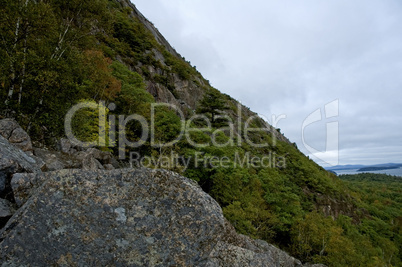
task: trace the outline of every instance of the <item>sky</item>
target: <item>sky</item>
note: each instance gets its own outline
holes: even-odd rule
[[[131,0],[137,7],[159,30],[176,50],[196,67],[214,87],[238,100],[259,114],[297,145],[300,150],[322,166],[354,164],[402,163],[402,1],[398,0],[302,0],[218,0]]]

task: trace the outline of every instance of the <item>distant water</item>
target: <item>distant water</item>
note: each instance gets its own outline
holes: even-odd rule
[[[367,173],[372,173],[385,174],[397,176],[401,176],[402,178],[402,168],[397,168],[399,169],[392,169],[373,171],[364,171]],[[347,174],[354,174],[365,173],[363,172],[357,172],[358,169],[349,169],[345,170],[339,170],[335,171],[338,175]]]

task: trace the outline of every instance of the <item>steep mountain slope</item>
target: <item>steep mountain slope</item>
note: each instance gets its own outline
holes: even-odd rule
[[[64,120],[70,108],[81,102],[106,103],[109,126],[104,127],[108,132],[116,124],[121,124],[128,115],[138,114],[150,125],[155,125],[154,134],[157,141],[168,143],[178,137],[183,121],[188,127],[183,138],[171,146],[157,147],[149,137],[139,147],[117,146],[140,140],[145,128],[139,121],[127,121],[125,129],[116,128],[115,140],[103,141],[103,146],[98,142],[99,147],[127,160],[132,152],[143,160],[134,163],[176,171],[198,182],[221,206],[225,216],[240,233],[272,242],[304,261],[327,263],[333,266],[371,266],[400,264],[401,252],[397,242],[402,227],[396,223],[402,215],[394,210],[380,216],[367,212],[358,191],[350,189],[334,175],[326,171],[302,154],[289,140],[247,108],[212,87],[202,75],[176,52],[159,32],[128,0],[60,1],[16,1],[0,0],[2,14],[0,28],[1,38],[0,57],[5,60],[0,62],[0,103],[3,116],[16,118],[29,133],[38,146],[55,147],[57,140],[65,135]],[[102,118],[95,109],[83,109],[73,119],[73,132],[81,141],[93,141],[98,139],[99,124]],[[155,102],[173,104],[177,109],[163,107],[151,108]],[[123,143],[125,135],[129,141]],[[198,113],[204,117],[194,117]]]

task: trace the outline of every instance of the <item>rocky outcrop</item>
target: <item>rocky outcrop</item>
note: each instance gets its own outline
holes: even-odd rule
[[[43,162],[36,158],[28,155],[17,147],[11,144],[2,136],[0,136],[0,197],[4,198],[8,197],[8,193],[10,193],[10,186],[11,176],[15,173],[20,172],[37,173],[41,172],[41,168],[43,167]]]
[[[34,185],[27,194],[23,205],[0,232],[0,258],[5,266],[38,265],[87,266],[301,266],[301,263],[278,249],[262,241],[254,240],[237,234],[223,216],[222,211],[218,204],[195,183],[188,179],[169,171],[144,169],[134,170],[118,170],[93,172],[80,170],[68,170],[25,176]]]
[[[12,191],[11,184],[12,175],[18,172],[40,173],[43,163],[37,158],[32,156],[28,156],[25,152],[18,148],[17,146],[10,144],[11,143],[0,134],[0,227],[1,229],[4,225],[10,218],[15,211],[13,205],[10,201],[14,201],[14,196]],[[5,128],[2,128],[4,133]],[[13,133],[12,129],[10,132]]]
[[[335,220],[341,215],[351,217],[354,223],[360,223],[362,218],[369,218],[370,216],[368,212],[364,209],[353,205],[351,199],[338,198],[338,199],[321,194],[317,193],[316,203],[315,204],[316,210],[320,211],[326,216],[330,216]]]
[[[11,143],[19,148],[23,151],[27,152],[28,151],[32,151],[33,149],[31,139],[29,136],[20,126],[14,119],[8,119],[10,118],[6,119],[0,120],[0,135],[4,137],[6,139]]]

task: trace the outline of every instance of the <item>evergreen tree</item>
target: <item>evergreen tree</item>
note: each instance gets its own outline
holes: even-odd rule
[[[207,91],[204,97],[200,103],[200,106],[198,110],[199,113],[208,114],[210,119],[213,126],[218,126],[221,122],[219,119],[220,114],[222,114],[224,110],[228,109],[227,108],[225,101],[219,91],[215,89],[209,89],[211,90]]]

